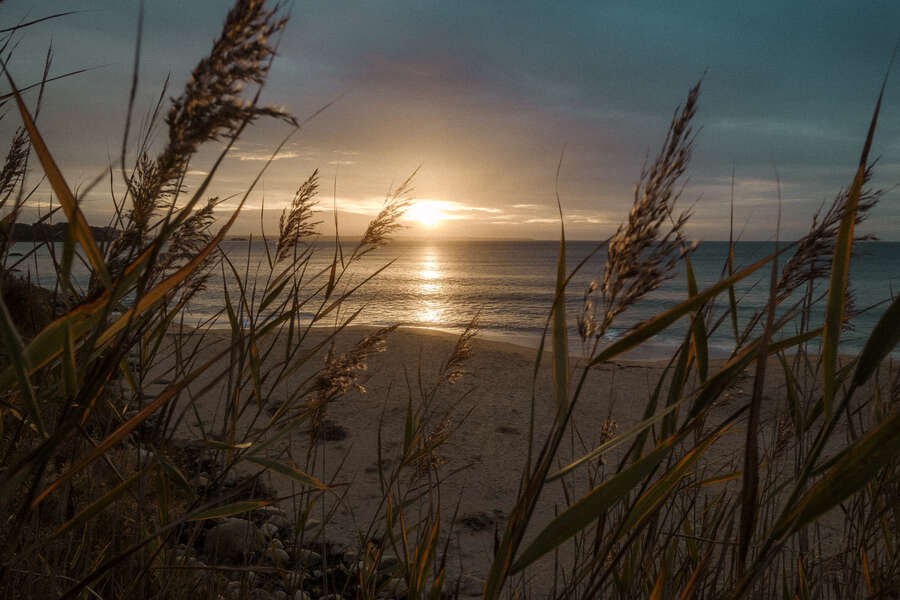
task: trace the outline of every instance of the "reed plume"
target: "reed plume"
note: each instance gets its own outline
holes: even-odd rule
[[[5,208],[13,193],[24,178],[27,168],[27,163],[30,147],[27,134],[24,128],[18,128],[14,135],[0,172],[0,209]],[[2,245],[1,251],[5,254],[8,245],[12,243],[11,231],[18,217],[18,213],[24,200],[21,196],[13,202],[11,210],[0,222],[0,238]]]
[[[263,0],[239,0],[227,15],[222,32],[214,43],[210,54],[198,63],[180,95],[172,99],[170,108],[165,118],[168,142],[154,160],[146,153],[141,154],[133,176],[129,180],[129,189],[132,195],[132,208],[129,215],[128,230],[111,255],[122,254],[128,247],[142,249],[147,231],[156,212],[161,209],[171,208],[181,189],[181,180],[190,160],[203,143],[231,138],[243,127],[261,117],[276,117],[296,126],[296,119],[279,107],[260,106],[240,95],[247,84],[263,85],[275,51],[271,38],[283,29],[287,19],[277,15],[279,9],[265,10]]]
[[[362,392],[366,391],[364,386],[359,383],[359,373],[367,370],[367,359],[371,356],[385,351],[387,346],[387,336],[396,329],[398,325],[392,325],[378,330],[360,340],[346,353],[337,353],[333,343],[325,358],[325,366],[320,373],[315,387],[319,394],[319,404],[325,404],[338,398],[354,388]]]
[[[465,364],[471,357],[473,349],[473,341],[479,332],[478,327],[479,316],[477,314],[469,323],[464,331],[457,339],[454,349],[443,370],[443,377],[448,383],[452,384],[470,372],[465,368]]]
[[[413,202],[410,196],[412,189],[412,180],[417,172],[413,172],[405,181],[388,194],[379,213],[368,225],[352,257],[354,259],[358,259],[370,252],[388,243],[392,234],[404,226],[398,222]]]
[[[699,83],[690,90],[684,106],[676,109],[661,151],[651,165],[642,169],[639,182],[635,187],[634,200],[627,223],[620,226],[608,244],[608,258],[599,290],[602,301],[602,317],[593,329],[599,335],[605,333],[616,317],[641,298],[671,277],[678,262],[693,246],[684,244],[682,230],[690,215],[688,211],[673,217],[674,206],[681,194],[676,185],[686,169],[690,158],[694,137],[690,122],[695,114],[700,87]]]
[[[10,196],[26,173],[27,162],[30,146],[25,128],[17,128],[6,156],[0,174],[0,208],[4,207]]]
[[[812,281],[826,277],[829,273],[836,240],[848,200],[848,190],[844,189],[838,193],[827,210],[823,214],[823,206],[819,207],[814,216],[808,233],[798,241],[796,250],[784,265],[777,287],[779,301],[786,299],[798,288]],[[878,203],[883,195],[883,190],[865,187],[861,190],[855,218],[856,226],[863,222],[872,208]],[[863,181],[864,187],[870,181],[872,174],[871,164],[865,171]],[[871,235],[854,236],[854,242],[876,239]]]
[[[316,227],[321,221],[313,221],[316,204],[314,199],[318,190],[318,169],[316,169],[307,180],[303,182],[295,193],[289,208],[284,209],[279,221],[279,237],[276,248],[276,262],[283,261],[289,256],[293,249],[305,239],[314,235]]]

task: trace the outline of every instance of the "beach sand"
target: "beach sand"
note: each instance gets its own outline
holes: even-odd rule
[[[535,399],[536,440],[541,441],[555,415],[548,354],[535,376],[536,350],[507,343],[476,339],[471,358],[464,364],[468,373],[452,385],[444,382],[437,388],[432,405],[435,424],[446,414],[452,433],[438,452],[439,500],[443,541],[450,537],[448,571],[451,578],[464,573],[471,592],[486,575],[492,557],[495,532],[500,536],[515,500],[526,456],[532,393]],[[452,353],[457,337],[434,330],[401,328],[389,335],[386,351],[371,357],[359,380],[366,391],[355,389],[327,406],[325,418],[347,436],[322,443],[310,473],[329,484],[331,490],[322,495],[310,516],[327,522],[323,538],[356,549],[362,532],[386,513],[379,477],[379,455],[386,473],[396,466],[408,407],[430,394],[442,366]],[[620,434],[640,422],[647,402],[665,366],[665,361],[622,362],[607,363],[591,370],[572,418],[572,436],[567,436],[559,456],[560,467],[604,441],[613,422]],[[192,389],[208,388],[184,414],[177,436],[197,438],[199,421],[207,431],[221,431],[225,404],[221,390],[226,378],[212,368],[193,384]],[[262,432],[276,405],[298,389],[323,362],[321,354],[266,393],[269,405],[258,413],[251,393],[246,390],[242,397],[248,409],[236,428],[240,431]],[[708,452],[704,468],[725,472],[740,469],[745,431],[741,421]],[[786,416],[784,380],[780,365],[772,360],[764,398],[764,421],[775,424]],[[307,422],[270,449],[270,454],[304,469],[309,439]],[[753,377],[748,374],[725,393],[707,420],[711,428],[748,401]],[[548,484],[533,519],[529,538],[569,503],[560,482]],[[589,473],[598,478],[613,473],[621,449],[608,455],[605,468],[597,461],[567,479],[569,494],[579,497],[590,488]],[[528,588],[542,598],[552,586],[552,557],[527,570]],[[226,345],[224,333],[209,334],[195,360],[197,365]],[[336,341],[339,351],[374,330],[366,327],[350,327],[340,333]],[[283,497],[299,490],[290,479],[266,473],[267,482]],[[402,470],[398,489],[412,489],[428,481],[412,467]],[[425,501],[406,509],[406,526],[412,530]],[[304,348],[332,333],[328,329],[313,329]],[[284,353],[284,342],[275,343],[275,353]],[[281,503],[289,512],[295,510],[290,499]],[[572,548],[565,544],[561,551],[563,559]],[[764,436],[770,439],[775,428],[770,426]],[[739,481],[726,484],[738,490]],[[268,347],[264,340],[259,351]]]

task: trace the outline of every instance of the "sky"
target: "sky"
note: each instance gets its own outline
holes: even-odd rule
[[[780,195],[783,239],[802,235],[816,209],[851,182],[879,88],[900,32],[900,3],[892,1],[624,2],[434,2],[297,2],[284,4],[290,16],[261,101],[281,106],[302,119],[329,105],[290,139],[250,196],[233,234],[273,233],[282,209],[300,183],[317,167],[321,175],[320,208],[324,234],[331,234],[332,210],[336,205],[343,234],[358,233],[379,209],[387,191],[415,171],[412,211],[402,235],[429,238],[557,239],[559,232],[556,193],[562,204],[568,239],[604,239],[627,217],[643,161],[657,152],[673,113],[693,84],[702,78],[695,146],[680,205],[694,211],[687,233],[695,239],[727,240],[732,189],[736,232],[748,240],[774,239]],[[136,39],[138,2],[129,0],[7,0],[0,5],[0,28],[61,11],[79,11],[26,29],[8,65],[19,88],[39,79],[48,46],[54,49],[51,76],[85,68],[86,72],[51,83],[47,88],[38,124],[72,188],[83,190],[104,170],[121,147]],[[148,112],[169,76],[168,96],[176,96],[195,63],[209,51],[231,3],[208,0],[146,1],[137,114]],[[863,229],[885,240],[900,240],[900,208],[894,188],[900,179],[900,76],[896,67],[889,80],[872,155],[879,158],[873,184],[888,191]],[[289,128],[272,120],[256,124],[225,160],[210,192],[225,197],[243,193]],[[91,224],[106,224],[112,209],[108,182],[82,193],[82,206]],[[186,185],[197,186],[218,148],[214,144],[191,163]],[[7,106],[0,132],[7,140],[18,118]],[[41,187],[33,209],[49,206],[50,193]],[[237,203],[231,199],[220,206],[221,217]]]

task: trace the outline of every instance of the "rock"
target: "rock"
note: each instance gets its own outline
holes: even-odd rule
[[[272,594],[273,600],[287,600],[288,596],[288,594],[282,590],[277,590]]]
[[[292,571],[286,575],[285,579],[287,584],[287,588],[292,590],[298,588],[302,583],[305,578],[304,573],[295,571]]]
[[[266,560],[281,567],[284,567],[288,565],[290,561],[290,555],[285,550],[276,548],[271,548],[266,551]]]
[[[322,556],[317,552],[306,549],[301,549],[296,552],[297,563],[307,568],[312,568],[322,564]]]
[[[224,593],[225,598],[229,600],[237,600],[241,597],[242,587],[242,583],[239,581],[230,581],[226,586]]]
[[[279,527],[275,525],[270,522],[267,522],[260,527],[261,531],[269,538],[273,538],[278,535]]]
[[[235,564],[245,561],[249,554],[263,551],[266,546],[266,539],[264,534],[251,522],[244,519],[234,518],[227,518],[207,532],[204,548],[207,557],[212,561],[227,564]]]
[[[292,600],[312,600],[312,596],[308,592],[301,590],[297,590],[294,594]]]
[[[284,516],[286,514],[284,510],[278,506],[273,504],[269,504],[258,508],[254,510],[254,514],[258,514],[267,517],[276,514]]]
[[[495,519],[490,515],[480,510],[479,512],[467,514],[460,519],[460,523],[469,530],[476,532],[486,531],[495,527],[496,523]]]
[[[377,598],[384,598],[405,597],[408,593],[408,586],[406,582],[403,578],[390,578],[378,593]]]
[[[273,600],[273,597],[271,593],[261,588],[253,589],[248,596],[250,600]]]
[[[466,596],[481,596],[485,582],[482,580],[470,575],[462,575],[460,578],[460,583],[459,590],[461,595]]]
[[[267,520],[267,524],[275,526],[279,530],[288,529],[290,526],[290,522],[287,517],[282,514],[276,514],[271,515]]]
[[[281,540],[277,538],[273,538],[271,541],[272,545],[277,549],[284,550],[284,545],[282,541]]]
[[[342,554],[342,559],[344,563],[351,566],[357,563],[357,558],[358,554],[354,551],[347,551]]]
[[[391,571],[399,565],[400,563],[399,559],[395,555],[391,554],[386,554],[381,557],[379,562],[379,566],[380,570],[385,571]]]

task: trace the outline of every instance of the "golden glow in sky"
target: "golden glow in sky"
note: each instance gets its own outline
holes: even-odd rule
[[[438,202],[431,200],[416,200],[406,213],[406,217],[418,223],[427,227],[434,227],[444,220],[446,216],[442,211]]]

